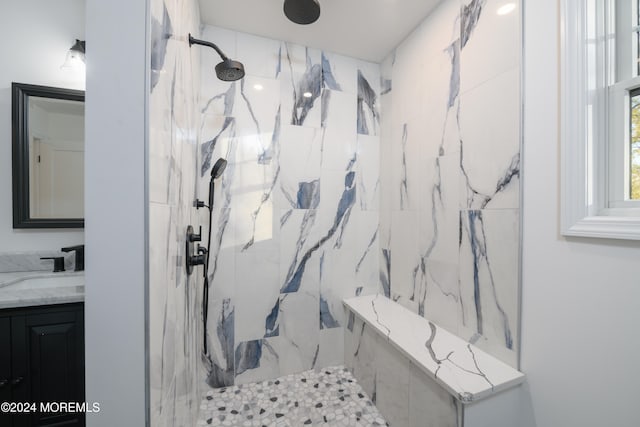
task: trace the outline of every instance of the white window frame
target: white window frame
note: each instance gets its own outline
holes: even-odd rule
[[[615,69],[615,37],[606,30],[614,27],[615,18],[610,0],[561,0],[561,181],[561,233],[566,236],[591,237],[640,240],[640,209],[628,203],[620,204],[612,188],[621,177],[608,172],[617,170],[612,166],[615,158],[624,150],[622,146],[609,145],[609,141],[620,138],[620,134],[613,135],[610,131],[614,124],[611,117],[628,121],[624,113],[628,100],[628,81],[610,87],[611,76]],[[629,132],[623,121],[622,134]]]

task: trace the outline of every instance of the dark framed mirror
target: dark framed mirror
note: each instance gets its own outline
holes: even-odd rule
[[[84,228],[84,91],[16,83],[12,83],[12,117],[13,228]]]

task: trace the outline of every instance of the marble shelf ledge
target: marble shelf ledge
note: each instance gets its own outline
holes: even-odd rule
[[[373,295],[347,299],[342,302],[346,308],[385,338],[392,346],[409,359],[427,375],[439,384],[460,401],[465,404],[478,401],[522,383],[525,379],[524,374],[506,364],[422,317],[412,312],[382,295]]]

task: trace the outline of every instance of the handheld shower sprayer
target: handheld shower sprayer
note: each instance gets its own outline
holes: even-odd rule
[[[196,208],[204,207],[208,207],[208,216],[209,222],[207,244],[206,248],[198,248],[197,260],[202,262],[204,266],[203,274],[204,278],[203,285],[203,298],[202,302],[203,324],[203,348],[202,357],[206,365],[211,369],[212,363],[209,354],[207,342],[207,325],[208,313],[209,291],[209,279],[208,275],[210,254],[209,250],[211,247],[212,225],[212,212],[214,200],[215,180],[221,177],[227,165],[227,161],[223,158],[219,158],[212,167],[209,185],[208,206],[205,205],[203,201],[196,199],[194,204]],[[198,234],[197,238],[202,238]]]
[[[227,165],[227,161],[223,158],[219,158],[216,162],[212,168],[210,181],[209,192],[209,197],[208,201],[209,205],[209,209],[213,209],[214,195],[214,190],[215,186],[214,181],[221,176],[225,169]]]

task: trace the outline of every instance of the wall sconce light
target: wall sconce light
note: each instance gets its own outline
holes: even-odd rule
[[[85,61],[86,41],[76,39],[75,44],[71,47],[67,53],[65,61],[61,68],[77,68],[85,65]]]

